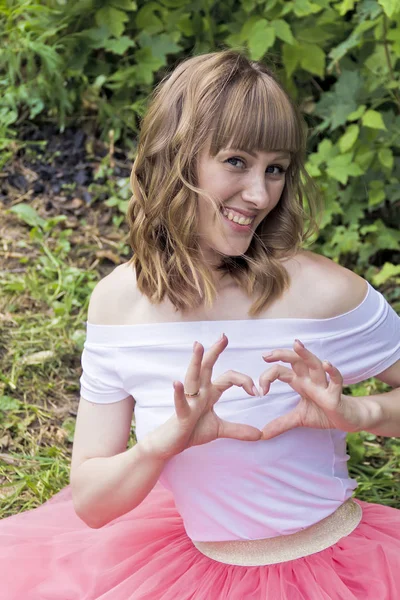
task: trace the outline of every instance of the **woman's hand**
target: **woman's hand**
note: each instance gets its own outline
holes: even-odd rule
[[[295,427],[305,427],[327,429],[337,429],[348,432],[361,430],[360,424],[364,421],[363,408],[356,398],[342,394],[343,378],[340,372],[327,361],[322,361],[308,350],[304,346],[299,340],[295,340],[294,351],[283,349],[274,350],[270,355],[264,355],[263,359],[267,362],[280,361],[291,364],[292,369],[279,365],[275,365],[260,376],[259,382],[264,395],[268,393],[271,383],[277,379],[288,384],[299,394],[301,398],[296,408],[285,415],[273,420],[263,428],[262,439],[269,439]]]
[[[204,347],[199,343],[195,341],[192,357],[185,378],[184,385],[179,381],[174,382],[174,400],[176,413],[164,424],[146,436],[139,442],[145,451],[158,458],[166,460],[192,446],[205,444],[219,438],[231,438],[246,441],[256,441],[260,439],[262,434],[260,430],[248,425],[228,422],[219,418],[214,411],[214,406],[224,392],[234,385],[241,387],[250,395],[254,396],[258,394],[253,381],[250,377],[232,370],[226,372],[213,382],[211,380],[213,368],[218,358],[228,344],[228,340],[224,334],[208,351],[204,353]],[[186,398],[185,393],[193,394],[199,391],[199,396],[192,398]]]

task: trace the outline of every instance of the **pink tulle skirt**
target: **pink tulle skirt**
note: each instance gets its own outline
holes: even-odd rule
[[[232,566],[217,562],[201,554],[188,538],[169,491],[158,484],[142,504],[130,512],[99,529],[91,529],[75,515],[69,485],[40,507],[0,521],[0,600],[313,600],[398,600],[400,596],[400,510],[357,500],[363,508],[363,520],[352,533],[331,547],[310,556],[278,564],[259,567]]]

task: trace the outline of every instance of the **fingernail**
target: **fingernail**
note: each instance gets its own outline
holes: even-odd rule
[[[193,345],[193,351],[196,349],[197,341],[195,341]]]
[[[303,348],[305,348],[304,344],[299,340],[297,339],[295,339],[295,343],[296,342]]]
[[[252,389],[254,393],[254,395],[259,397],[260,395],[259,391],[255,385],[253,385]]]
[[[272,356],[273,352],[269,352],[265,353],[262,355],[264,359],[265,358]]]
[[[225,334],[223,333],[221,337],[218,341],[220,342],[224,340]]]

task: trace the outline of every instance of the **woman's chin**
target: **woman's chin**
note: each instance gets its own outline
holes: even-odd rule
[[[225,245],[218,248],[217,251],[220,254],[225,257],[237,257],[241,256],[247,251],[249,247],[249,243],[245,244],[241,244],[229,245],[230,246]]]

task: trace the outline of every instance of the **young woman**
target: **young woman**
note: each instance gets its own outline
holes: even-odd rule
[[[186,59],[158,86],[142,125],[138,154],[133,167],[129,218],[133,258],[99,282],[91,297],[82,363],[81,393],[71,467],[71,484],[37,509],[3,520],[0,526],[1,598],[12,600],[396,600],[400,594],[400,510],[352,499],[356,483],[347,473],[346,432],[365,430],[384,436],[400,436],[400,319],[381,294],[362,278],[330,260],[305,249],[305,242],[316,227],[318,208],[312,183],[304,170],[306,135],[301,116],[271,71],[231,50]],[[394,389],[378,396],[354,397],[343,395],[343,386],[376,376]],[[126,450],[133,410],[138,444]]]

